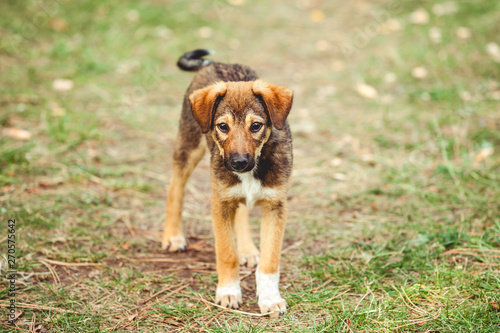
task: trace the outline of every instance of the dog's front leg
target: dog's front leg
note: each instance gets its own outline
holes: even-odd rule
[[[215,238],[216,262],[218,277],[218,284],[216,292],[216,303],[225,307],[232,308],[238,308],[242,302],[242,298],[239,277],[239,263],[236,249],[234,233],[234,222],[236,210],[238,206],[238,202],[234,201],[222,201],[216,193],[214,193],[211,206],[212,210],[213,226]]]
[[[258,304],[262,313],[266,313],[271,312],[271,316],[276,317],[284,313],[287,307],[286,302],[281,296],[279,290],[279,277],[280,279],[279,265],[283,238],[287,212],[287,201],[285,199],[277,201],[266,201],[262,203],[263,216],[261,230],[261,258],[256,271],[256,282],[257,288]]]

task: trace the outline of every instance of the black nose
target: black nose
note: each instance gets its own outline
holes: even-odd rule
[[[248,154],[243,155],[241,154],[236,154],[230,157],[230,165],[233,170],[238,172],[247,171],[246,169],[250,166],[250,156],[248,156]]]

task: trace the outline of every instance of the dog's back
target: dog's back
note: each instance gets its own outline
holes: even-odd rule
[[[213,52],[208,50],[199,49],[185,54],[178,59],[177,66],[184,71],[198,71],[192,85],[188,88],[188,93],[219,81],[229,82],[248,81],[254,81],[258,79],[256,72],[250,68],[246,66],[238,64],[227,64],[215,62],[209,59],[202,58],[207,55],[213,54]]]

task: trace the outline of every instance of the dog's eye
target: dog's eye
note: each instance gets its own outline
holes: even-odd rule
[[[229,128],[227,124],[225,123],[219,123],[217,126],[220,131],[224,133],[227,133],[229,130]]]
[[[258,132],[261,128],[262,128],[263,124],[258,122],[254,122],[250,127],[250,131],[254,133]]]

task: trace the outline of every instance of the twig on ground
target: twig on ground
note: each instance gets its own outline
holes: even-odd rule
[[[63,262],[55,260],[47,259],[42,259],[41,261],[60,266],[75,266],[79,267],[84,266],[102,266],[102,264],[100,263],[79,263]]]
[[[178,285],[166,288],[154,294],[150,297],[142,302],[144,304],[145,304],[157,296],[167,291],[169,291],[177,287],[180,287],[169,293],[172,294],[181,290],[187,287],[189,285],[187,284],[183,284],[185,285],[179,284]]]
[[[488,256],[495,257],[495,258],[500,257],[500,250],[490,249],[470,248],[458,248],[454,249],[451,249],[441,253],[441,257],[442,256],[453,254],[472,255],[477,255],[477,253],[469,253],[472,252],[483,252],[480,254],[486,254],[486,252]],[[499,253],[499,255],[491,254],[489,253]]]
[[[29,304],[18,302],[16,302],[16,307],[21,308],[34,309],[38,310],[55,311],[59,313],[79,313],[74,311],[61,309],[53,307],[46,306],[35,304]],[[0,306],[3,307],[8,307],[10,306],[10,302],[6,301],[1,301],[0,299]]]
[[[55,284],[60,284],[61,282],[61,281],[57,273],[54,269],[49,263],[50,263],[50,261],[48,262],[44,260],[39,260],[40,262],[48,268],[53,277]]]
[[[303,241],[301,240],[289,246],[281,251],[281,254],[283,254],[289,251],[302,245],[303,243]]]

